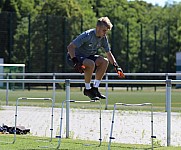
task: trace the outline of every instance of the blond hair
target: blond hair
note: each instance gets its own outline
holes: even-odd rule
[[[109,18],[107,17],[103,17],[99,18],[97,22],[97,26],[104,26],[102,25],[106,26],[109,30],[111,30],[113,26]]]

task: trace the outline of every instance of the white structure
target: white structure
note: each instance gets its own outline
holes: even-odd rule
[[[181,52],[177,52],[176,55],[176,73],[181,73]],[[177,81],[178,80],[181,80],[181,76],[176,76]],[[181,85],[179,84],[176,85],[177,88],[181,88]]]
[[[5,72],[3,70],[3,66],[0,66],[0,73],[1,73]],[[4,63],[4,59],[2,58],[0,58],[0,64],[3,64]],[[3,87],[3,82],[0,82],[0,87]],[[3,76],[0,76],[0,79],[3,79]]]
[[[4,64],[2,61],[2,64],[0,60],[0,73],[9,73],[7,74],[11,73],[16,73],[17,68],[19,67],[22,68],[22,72],[20,73],[25,73],[25,64]],[[0,82],[0,87],[3,87],[3,82]],[[14,71],[15,70],[14,72],[11,71],[11,70],[12,67],[15,67]],[[7,67],[11,68],[8,70],[8,71],[4,68]],[[0,76],[0,79],[4,79],[3,76],[4,75]],[[24,83],[22,83],[22,89],[24,89]],[[8,80],[9,79],[9,75],[7,75]],[[23,78],[24,80],[24,75]]]

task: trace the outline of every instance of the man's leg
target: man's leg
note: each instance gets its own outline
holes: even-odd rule
[[[99,100],[99,97],[97,97],[90,85],[91,79],[92,79],[92,75],[94,71],[95,67],[95,62],[93,60],[89,59],[85,59],[83,62],[83,64],[85,67],[84,74],[85,84],[84,95],[88,96],[90,99],[95,100]]]
[[[91,79],[92,79],[92,75],[94,71],[95,67],[95,63],[94,61],[90,59],[86,59],[84,58],[83,62],[82,62],[85,67],[84,73],[85,83],[84,95],[88,96],[90,99],[95,100],[99,100],[99,97],[96,97],[96,95],[92,89],[90,85]],[[73,63],[70,57],[70,55],[67,55],[67,63],[72,67],[73,67]],[[81,62],[81,58],[80,57],[76,57],[80,60]]]
[[[89,59],[85,59],[83,62],[83,64],[85,67],[84,73],[85,83],[90,83],[92,78],[92,75],[94,71],[95,67],[95,62],[94,61]]]
[[[97,68],[96,70],[96,74],[95,79],[98,80],[102,80],[103,77],[107,69],[109,63],[107,58],[102,58],[104,57],[100,56],[96,59],[95,63]]]
[[[108,61],[107,59],[100,56],[96,59],[95,64],[96,62],[96,74],[93,86],[93,88],[92,88],[98,97],[104,99],[107,97],[103,95],[99,92],[98,88],[101,81],[107,69],[108,65]]]

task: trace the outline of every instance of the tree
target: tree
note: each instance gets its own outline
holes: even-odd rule
[[[43,62],[41,68],[37,68],[36,64],[32,65],[32,70],[39,69],[35,71],[42,72],[64,72],[65,68],[67,67],[65,59],[67,51],[66,47],[67,47],[68,42],[80,32],[81,19],[82,15],[80,8],[78,4],[78,3],[73,0],[68,0],[70,1],[64,0],[59,1],[55,0],[48,0],[50,1],[46,1],[41,10],[41,14],[44,14],[42,15],[38,15],[32,23],[32,30],[35,29],[35,34],[32,35],[32,57],[31,55],[32,60],[39,62]],[[77,22],[74,21],[76,20]],[[36,40],[39,39],[38,41]]]

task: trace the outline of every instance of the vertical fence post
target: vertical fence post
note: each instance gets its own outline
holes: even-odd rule
[[[8,63],[11,63],[11,60],[13,48],[13,12],[10,12],[9,15],[9,19],[8,17],[9,23],[8,21],[9,25],[9,33],[8,34],[9,42],[8,45],[9,43],[8,50]]]
[[[70,106],[70,102],[68,101],[66,101],[66,138],[69,138],[69,116]],[[70,100],[70,79],[66,79],[65,81],[66,87],[66,100]]]
[[[48,72],[49,61],[48,58],[49,60],[48,54],[49,56],[49,17],[47,13],[46,15],[46,30],[45,35],[46,33],[45,40],[45,52],[44,50],[45,54],[44,52],[45,57],[43,58],[45,58],[44,61],[44,68],[45,70],[43,71]]]
[[[56,84],[57,83],[53,82],[53,97],[54,104],[55,106],[55,101],[56,91],[55,93],[56,89]],[[54,72],[53,74],[53,80],[57,79],[56,78],[56,76]]]
[[[63,34],[62,32],[63,36],[62,39],[63,37],[63,45],[62,46],[64,53],[65,54],[67,53],[67,33],[68,35],[67,31],[68,33],[67,29],[68,31],[67,27],[68,23],[69,23],[66,17],[64,18],[63,19],[63,32],[62,30]],[[66,62],[66,55],[65,55],[61,55],[63,56],[62,60],[65,60],[61,62],[64,63],[63,68],[62,66],[62,71],[65,72],[67,68],[66,65],[67,64],[63,62]]]
[[[166,82],[166,102],[167,106],[166,104],[167,108],[167,146],[170,146],[171,140],[171,79],[167,79]]]
[[[8,97],[9,87],[9,82],[10,81],[6,81],[6,106],[8,106],[8,99],[9,95]],[[6,76],[7,80],[9,79],[9,76],[7,72]]]
[[[167,112],[167,99],[166,97],[165,103],[165,112]],[[165,74],[166,80],[165,78],[166,82],[169,78],[168,73]],[[167,97],[167,89],[166,91],[166,95]],[[166,85],[166,90],[167,88],[167,83]]]
[[[106,103],[105,110],[109,109],[108,108],[108,82],[106,82]],[[108,81],[108,74],[106,72],[106,81]]]
[[[28,64],[27,68],[27,72],[31,72],[30,71],[31,66],[30,68],[31,62],[31,16],[29,13],[28,18],[28,40],[27,38],[28,42],[27,51],[28,59],[27,66]]]
[[[127,34],[126,45],[126,72],[129,72],[129,53],[130,47],[129,42],[130,38],[129,40],[129,33],[130,35],[129,30],[129,22],[127,22],[126,26],[127,30]],[[128,86],[127,89],[128,91]]]
[[[167,59],[170,60],[170,45],[171,41],[170,34],[170,25],[168,25],[167,30],[168,30],[167,35],[168,39],[167,37]],[[170,70],[170,61],[168,61],[167,64],[166,71],[169,72]]]
[[[144,72],[142,71],[143,69],[143,26],[141,22],[140,27],[140,58],[141,62],[140,67],[140,72]]]

